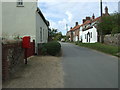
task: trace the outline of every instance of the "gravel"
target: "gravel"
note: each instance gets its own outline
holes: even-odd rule
[[[64,86],[63,75],[64,75],[61,63],[61,59],[60,57],[46,56],[34,56],[30,58],[29,57],[28,63],[27,65],[23,65],[18,72],[15,73],[11,78],[11,79],[4,83],[3,84],[3,88],[63,88]]]

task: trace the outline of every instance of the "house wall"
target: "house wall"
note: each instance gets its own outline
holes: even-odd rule
[[[42,43],[47,43],[48,42],[48,28],[47,26],[39,14],[36,12],[36,44],[35,44],[35,47],[36,48],[35,51],[36,53],[39,54],[40,51],[42,46],[41,45],[42,45]],[[40,34],[40,30],[42,31],[42,35]],[[41,29],[40,29],[41,28]]]
[[[82,41],[83,35],[83,31],[81,29],[79,32],[79,41],[83,42]]]
[[[26,36],[27,36],[27,35],[32,37],[31,42],[33,38],[34,39],[35,39],[36,31],[36,16],[35,12],[37,8],[37,3],[35,2],[24,2],[24,7],[17,7],[17,3],[15,2],[3,2],[2,5],[2,23],[3,29],[2,27],[3,33],[2,33],[4,38],[5,37],[6,37],[10,39],[13,39],[15,35]]]
[[[82,42],[85,43],[93,43],[97,42],[97,29],[94,27],[92,28],[82,32]],[[87,36],[87,35],[89,31],[90,35]],[[88,37],[88,42],[87,40]],[[91,35],[91,33],[92,33],[92,34]]]
[[[2,48],[1,42],[0,44],[0,89],[2,89]],[[1,0],[0,3],[0,42],[2,41],[1,35],[2,37],[2,9],[1,11],[2,7]]]
[[[48,28],[44,21],[43,20],[37,12],[36,13],[36,38],[37,36],[36,41],[38,43],[47,43],[48,39]],[[40,28],[42,28],[42,35],[41,37],[40,34]],[[41,38],[42,36],[42,41],[41,42]]]
[[[2,36],[2,2],[0,0],[0,39]]]

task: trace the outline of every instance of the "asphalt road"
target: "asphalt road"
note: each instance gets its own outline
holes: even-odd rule
[[[118,58],[113,56],[109,55],[93,50],[86,48],[81,47],[68,43],[61,43],[63,52],[62,62],[64,73],[64,87],[67,88],[118,88]]]

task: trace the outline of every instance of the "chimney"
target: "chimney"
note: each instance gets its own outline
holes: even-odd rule
[[[69,28],[72,29],[72,28],[73,27]]]
[[[87,19],[83,19],[83,24],[86,20]]]
[[[77,27],[78,23],[78,22],[76,22],[75,24]]]
[[[93,19],[95,19],[95,16],[93,12],[92,20]]]
[[[86,17],[86,20],[90,20],[90,17]]]
[[[108,14],[108,7],[106,5],[105,10],[105,14]]]

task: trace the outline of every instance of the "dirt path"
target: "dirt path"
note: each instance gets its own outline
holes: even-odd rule
[[[62,88],[64,87],[63,80],[63,72],[61,64],[61,60],[60,57],[44,56],[33,56],[35,57],[31,57],[28,62],[28,65],[24,65],[13,77],[15,78],[13,78],[9,81],[3,84],[3,88]]]

